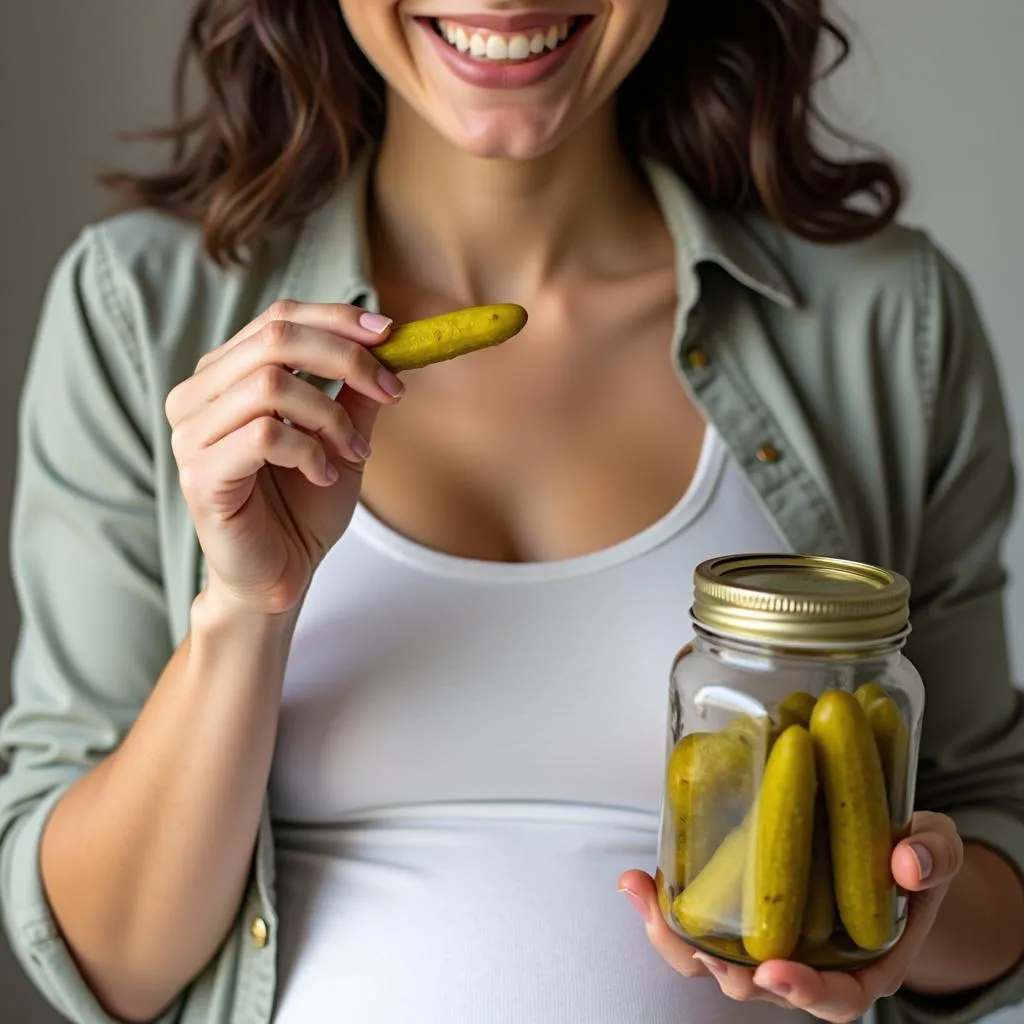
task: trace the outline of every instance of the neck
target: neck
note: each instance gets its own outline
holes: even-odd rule
[[[655,204],[618,145],[613,102],[590,119],[571,138],[543,156],[528,160],[490,159],[471,155],[438,134],[399,98],[391,96],[386,129],[376,162],[370,233],[375,273],[390,280],[412,282],[466,305],[496,301],[517,301],[562,278],[620,272],[637,246],[638,226],[657,219]]]

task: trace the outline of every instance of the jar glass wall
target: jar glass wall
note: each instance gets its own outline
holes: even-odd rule
[[[905,580],[851,563],[772,556],[775,575],[762,576],[762,562],[745,558],[708,563],[698,569],[694,640],[678,656],[671,672],[667,756],[657,878],[662,911],[671,927],[692,945],[720,958],[748,965],[776,958],[796,960],[821,969],[849,969],[876,960],[898,940],[906,920],[906,898],[895,889],[890,866],[892,846],[908,831],[913,804],[923,700],[921,678],[900,652],[907,629],[883,607],[880,591],[906,594]],[[757,604],[750,592],[761,594],[762,619],[743,609],[730,621],[727,586],[707,605],[700,590],[739,562],[728,586],[744,588],[732,601]],[[851,574],[866,573],[867,603],[847,577],[835,581],[836,565]],[[873,598],[875,630],[888,636],[869,637]]]

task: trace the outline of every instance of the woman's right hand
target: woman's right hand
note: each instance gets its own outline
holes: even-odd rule
[[[386,339],[391,321],[353,306],[278,302],[226,343],[202,357],[193,375],[171,390],[165,406],[182,488],[207,562],[210,589],[220,591],[240,608],[262,614],[279,614],[298,605],[319,562],[347,528],[358,499],[370,435],[379,407],[396,402],[403,390],[401,383],[375,360],[368,347]],[[302,371],[344,384],[338,399],[330,398],[291,371]]]

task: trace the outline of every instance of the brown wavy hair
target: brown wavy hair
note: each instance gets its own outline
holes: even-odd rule
[[[823,0],[717,0],[693,3],[670,0],[667,16],[650,49],[619,91],[620,133],[628,154],[658,159],[679,172],[700,200],[710,207],[762,211],[787,230],[821,244],[854,241],[878,231],[894,218],[903,199],[894,166],[882,158],[833,159],[814,141],[814,128],[824,124],[812,100],[816,80],[845,61],[850,49],[846,35],[823,11]],[[131,136],[173,142],[170,166],[156,174],[110,174],[103,180],[136,205],[158,208],[203,224],[206,249],[219,263],[239,259],[241,250],[269,232],[302,218],[322,203],[362,149],[381,137],[384,122],[383,81],[352,39],[337,0],[199,0],[179,60],[175,101],[176,121],[170,127]],[[186,113],[185,84],[191,61],[199,67],[206,96],[196,114]],[[835,59],[821,69],[824,44],[832,43]]]

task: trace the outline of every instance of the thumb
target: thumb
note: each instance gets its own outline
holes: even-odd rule
[[[892,854],[892,870],[895,882],[907,891],[916,892],[937,888],[949,882],[961,869],[963,862],[963,844],[951,819],[944,815],[922,812],[914,815],[911,834],[897,845]]]

